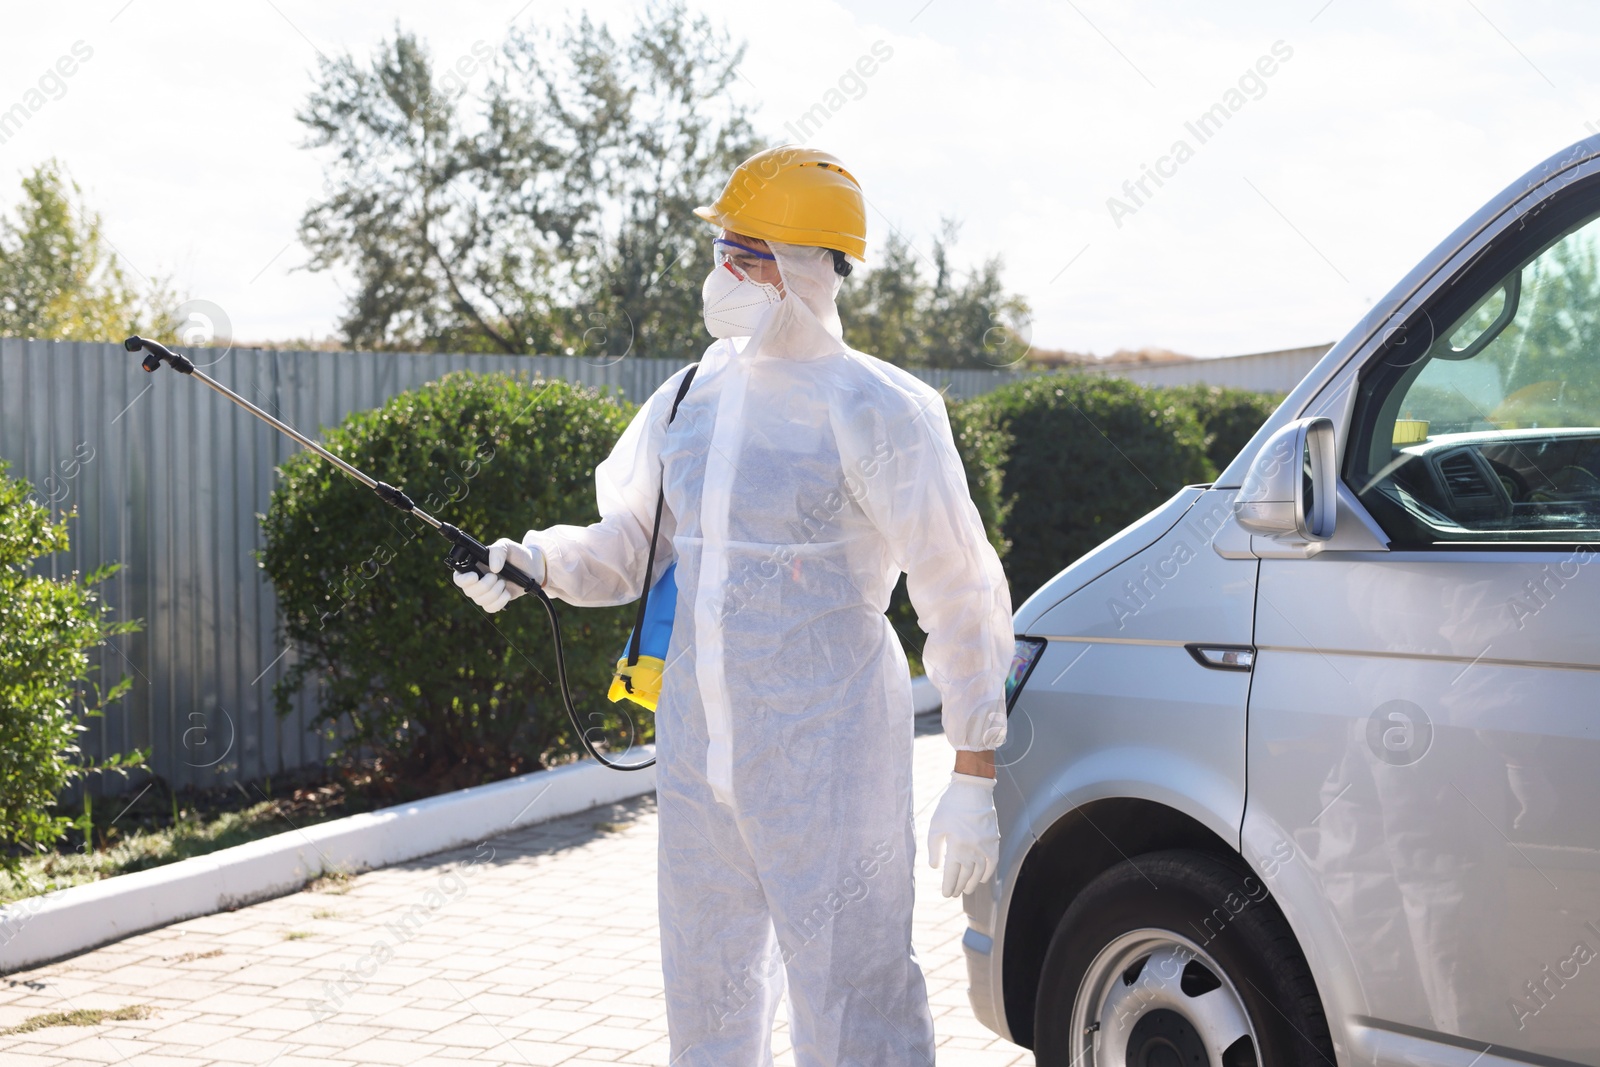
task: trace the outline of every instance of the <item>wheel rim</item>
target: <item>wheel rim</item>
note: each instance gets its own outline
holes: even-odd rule
[[[1071,1018],[1075,1064],[1097,1067],[1190,1067],[1198,1062],[1214,1067],[1259,1067],[1257,1036],[1242,1000],[1227,974],[1199,944],[1170,931],[1151,928],[1126,932],[1102,949],[1086,972],[1075,997]]]

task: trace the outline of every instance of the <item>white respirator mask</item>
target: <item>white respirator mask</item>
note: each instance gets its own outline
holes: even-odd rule
[[[778,286],[755,282],[734,263],[730,255],[752,255],[769,260],[775,257],[718,239],[715,243],[714,265],[703,285],[703,317],[707,328],[713,337],[723,338],[752,336],[768,309],[779,303],[782,297]]]

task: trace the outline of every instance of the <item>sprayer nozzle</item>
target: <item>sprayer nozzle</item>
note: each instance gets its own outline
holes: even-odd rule
[[[143,339],[136,335],[128,338],[123,342],[125,349],[131,352],[138,352],[143,345]]]

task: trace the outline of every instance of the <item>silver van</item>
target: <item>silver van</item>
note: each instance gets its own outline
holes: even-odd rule
[[[998,877],[965,898],[970,1001],[988,1028],[1035,1051],[1039,1065],[1409,1065],[1600,1064],[1600,411],[1600,137],[1591,137],[1541,164],[1486,205],[1393,289],[1307,376],[1213,486],[1192,486],[1057,575],[1016,611],[1008,741],[997,755],[1002,848]]]

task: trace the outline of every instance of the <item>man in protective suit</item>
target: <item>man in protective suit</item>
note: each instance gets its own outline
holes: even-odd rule
[[[943,698],[943,732],[956,751],[955,772],[931,820],[930,865],[944,863],[944,895],[969,892],[993,874],[998,853],[993,754],[1006,735],[1004,684],[1013,648],[1009,588],[969,493],[940,393],[901,369],[846,347],[834,300],[845,274],[866,256],[864,203],[857,180],[830,154],[792,146],[762,151],[739,166],[715,204],[696,213],[721,229],[703,296],[711,344],[669,427],[668,414],[687,368],[671,376],[642,406],[596,474],[600,522],[585,527],[558,525],[492,546],[491,572],[512,561],[552,595],[576,606],[620,605],[640,598],[659,490],[666,501],[652,582],[675,559],[678,599],[656,718],[661,947],[673,1065],[768,1066],[775,1006],[787,988],[795,1059],[801,1067],[931,1065],[935,1041],[923,976],[911,943],[913,892],[913,706],[906,658],[885,612],[901,571],[926,638],[924,665]],[[497,611],[523,591],[491,573],[455,578],[484,610]]]

